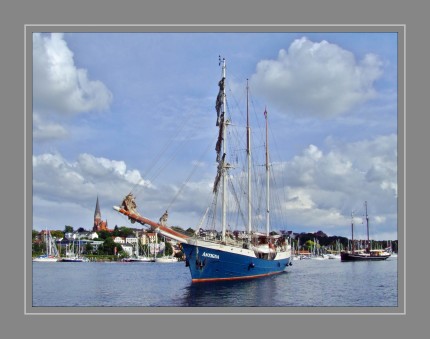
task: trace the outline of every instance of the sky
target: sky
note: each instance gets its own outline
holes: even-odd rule
[[[185,228],[197,228],[210,201],[216,169],[214,145],[217,135],[215,103],[221,77],[219,55],[227,60],[227,108],[243,117],[246,107],[246,88],[248,79],[250,116],[255,125],[264,125],[264,109],[269,113],[271,156],[271,167],[283,196],[279,207],[285,215],[285,224],[276,227],[298,233],[322,231],[329,235],[350,236],[352,219],[356,225],[355,236],[364,238],[364,202],[367,201],[371,238],[377,240],[397,240],[397,33],[303,33],[299,32],[285,33],[88,33],[33,33],[33,40],[32,185],[33,205],[33,229],[64,229],[64,225],[92,229],[97,197],[100,204],[102,219],[107,221],[110,228],[125,226],[134,227],[124,216],[113,210],[129,192],[134,192],[140,214],[157,221],[165,210],[169,209],[169,223]],[[260,135],[253,129],[253,144],[260,146]]]

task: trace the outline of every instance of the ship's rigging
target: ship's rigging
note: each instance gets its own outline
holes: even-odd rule
[[[216,141],[211,140],[191,169],[185,180],[172,192],[169,201],[167,193],[164,197],[165,205],[160,207],[159,211],[149,211],[160,215],[167,211],[171,215],[170,219],[174,226],[176,202],[182,198],[185,191],[190,191],[190,183],[197,177],[201,176],[200,163],[211,160],[211,144],[215,149],[215,159],[217,163],[217,169],[212,182],[212,189],[207,191],[207,197],[198,202],[193,204],[194,209],[199,204],[202,214],[207,216],[197,224],[183,226],[187,228],[203,228],[220,232],[224,241],[226,232],[230,234],[235,231],[251,233],[262,231],[267,234],[270,222],[268,210],[268,199],[272,204],[272,211],[281,212],[280,216],[271,218],[278,229],[284,229],[286,224],[280,203],[281,199],[275,195],[284,193],[283,188],[278,188],[267,194],[263,184],[267,179],[266,187],[275,182],[276,174],[268,157],[259,155],[266,147],[270,136],[264,133],[264,128],[267,122],[266,115],[255,108],[248,82],[246,86],[246,92],[240,94],[238,99],[229,87],[225,77],[225,68],[218,83],[219,91],[215,101],[216,121],[215,125],[218,129]],[[142,179],[147,182],[161,184],[156,182],[163,171],[171,169],[183,149],[188,150],[185,146],[187,137],[185,125],[190,121],[186,119],[174,135],[167,141],[153,161],[149,162]],[[139,201],[141,194],[145,192],[146,186],[137,184],[130,191],[128,196],[138,200],[140,206],[146,206]],[[233,121],[230,114],[231,108],[227,101],[227,90],[235,105],[235,110],[241,113]],[[253,113],[253,120],[257,127],[251,132],[249,102]],[[137,213],[135,199],[134,206],[122,204],[122,206]],[[243,112],[243,98],[246,98],[246,113]],[[250,153],[252,144],[254,152]],[[174,143],[179,140],[179,146]],[[244,130],[247,135],[243,138]],[[230,140],[227,145],[226,139]]]
[[[268,114],[264,109],[265,128],[264,151],[264,162],[265,194],[252,189],[254,175],[252,175],[251,136],[248,101],[249,87],[247,81],[246,92],[246,127],[241,126],[239,121],[234,121],[227,110],[226,91],[226,60],[219,58],[222,69],[221,79],[218,83],[219,91],[215,101],[217,136],[215,147],[217,167],[212,189],[213,199],[211,204],[212,210],[212,226],[221,226],[221,233],[214,233],[208,238],[206,234],[198,232],[192,238],[177,232],[167,225],[168,208],[157,222],[137,214],[137,208],[132,192],[126,196],[120,207],[113,208],[128,216],[130,220],[149,226],[155,231],[163,236],[176,240],[181,244],[186,260],[186,264],[190,269],[193,282],[225,280],[247,279],[282,273],[291,263],[291,245],[286,235],[270,234],[271,221],[270,196],[270,173],[271,169],[269,153]],[[265,213],[252,218],[253,211],[258,210],[253,208],[253,191],[265,199]],[[264,233],[256,232],[255,227],[262,223],[264,218],[266,228]],[[239,160],[245,155],[245,166],[239,166]],[[190,205],[198,201],[199,196],[193,196],[194,200],[189,200]],[[185,185],[183,185],[173,200],[178,197],[180,192]],[[196,227],[200,228],[203,222],[203,218]],[[257,183],[261,184],[263,180],[257,178]],[[245,229],[238,233],[241,225]],[[209,215],[207,207],[204,215]],[[186,181],[190,180],[191,174]]]

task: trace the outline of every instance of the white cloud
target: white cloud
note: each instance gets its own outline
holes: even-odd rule
[[[287,162],[277,163],[272,166],[273,173],[277,183],[284,187],[274,187],[271,192],[280,194],[282,202],[280,206],[272,205],[273,213],[280,209],[288,222],[284,227],[299,232],[305,227],[323,229],[333,234],[348,236],[351,210],[354,210],[358,219],[363,215],[363,201],[368,200],[373,232],[390,232],[397,225],[396,196],[396,154],[393,150],[397,141],[396,135],[392,135],[348,144],[330,139],[331,149],[326,152],[314,145],[310,145],[299,155]],[[150,218],[157,219],[168,207],[172,225],[180,225],[186,228],[193,227],[198,224],[206,208],[210,204],[213,179],[210,175],[199,181],[190,181],[184,186],[172,186],[172,182],[162,183],[157,187],[143,180],[139,171],[127,168],[125,161],[112,160],[87,154],[81,154],[75,163],[68,162],[60,154],[44,154],[33,157],[33,178],[34,210],[41,212],[48,201],[56,206],[57,213],[69,203],[80,205],[86,209],[94,205],[95,197],[100,196],[106,206],[118,205],[125,194],[131,191],[138,193],[137,200],[139,212]],[[383,175],[369,177],[368,173],[376,170]],[[116,216],[109,211],[111,222]],[[38,214],[38,220],[44,220],[42,215]],[[117,215],[119,222],[124,219]],[[180,187],[182,192],[177,195]]]
[[[68,131],[61,125],[57,123],[44,121],[37,113],[33,113],[33,141],[49,141],[57,139],[63,139],[69,135]]]
[[[92,201],[97,194],[103,194],[106,199],[111,199],[116,202],[119,200],[133,188],[146,187],[151,187],[150,183],[143,180],[138,171],[127,169],[125,163],[121,161],[110,160],[103,158],[98,158],[88,154],[81,154],[76,162],[69,162],[63,158],[60,154],[54,154],[46,153],[38,156],[33,156],[33,195],[42,198],[55,201],[81,201],[81,205],[85,205],[88,201]]]
[[[375,97],[376,93],[373,84],[382,74],[382,64],[378,56],[371,54],[366,54],[361,61],[357,61],[352,53],[324,40],[318,43],[309,40],[304,37],[294,41],[287,50],[281,49],[276,60],[264,60],[259,62],[255,73],[250,80],[253,88],[276,106],[295,115],[331,117],[347,113],[355,106]]]
[[[33,33],[33,103],[35,108],[41,112],[53,112],[57,114],[87,112],[107,109],[112,101],[112,95],[105,85],[101,82],[96,80],[90,80],[86,70],[75,67],[72,51],[68,47],[61,33],[53,33],[49,35]]]
[[[79,222],[74,222],[75,217],[69,215],[69,209],[78,210],[80,205],[82,212],[89,215],[87,229],[91,225],[90,221],[92,212],[88,213],[95,205],[95,200],[98,195],[105,206],[119,205],[123,197],[131,191],[135,196],[139,212],[156,220],[175,199],[174,204],[170,212],[175,218],[173,223],[183,222],[187,225],[194,227],[207,205],[211,190],[211,185],[208,181],[190,182],[182,188],[182,192],[177,196],[179,187],[175,187],[168,184],[161,184],[156,188],[151,182],[144,180],[138,170],[128,168],[124,162],[86,154],[79,155],[76,162],[69,162],[59,154],[46,153],[38,156],[33,156],[33,209],[35,217],[35,227],[40,229],[45,224],[54,220],[66,220],[62,223],[78,227],[82,226],[82,217],[78,217]],[[104,216],[108,216],[113,223],[128,224],[127,219],[110,209],[102,211]],[[55,229],[62,226],[61,222],[60,225],[52,225]],[[190,218],[195,222],[191,225]]]
[[[393,227],[397,225],[396,213],[397,183],[397,157],[395,152],[397,140],[395,135],[377,137],[372,140],[366,140],[347,144],[335,143],[331,140],[332,149],[325,153],[316,146],[311,145],[300,154],[288,162],[272,166],[278,183],[285,183],[284,190],[287,202],[284,206],[291,224],[296,225],[329,227],[334,226],[346,226],[349,221],[351,210],[363,215],[363,201],[369,201],[369,209],[373,211],[374,224],[383,224]]]

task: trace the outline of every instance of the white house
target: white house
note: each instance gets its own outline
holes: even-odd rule
[[[93,251],[97,251],[100,245],[101,246],[104,242],[105,241],[100,241],[101,240],[97,241],[93,241],[89,244],[91,244],[93,248]]]
[[[125,243],[132,244],[136,244],[138,242],[138,238],[136,237],[128,237],[125,239]]]
[[[126,242],[124,237],[121,237],[117,236],[113,238],[113,240],[115,243],[124,244],[126,243],[124,242]]]
[[[153,243],[158,242],[158,237],[157,233],[154,232],[152,233],[147,232],[149,233],[146,233],[146,236],[149,243]]]
[[[98,239],[98,235],[97,232],[91,232],[88,234],[88,238],[92,240],[96,239],[97,237]]]

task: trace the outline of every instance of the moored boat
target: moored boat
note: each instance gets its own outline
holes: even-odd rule
[[[77,249],[75,249],[74,241],[72,244],[72,248],[70,249],[66,248],[66,251],[65,256],[60,258],[59,261],[64,262],[89,262],[90,260],[86,257],[81,254],[81,243],[79,240]]]
[[[149,250],[148,249],[147,253],[142,253],[145,255],[141,255],[140,252],[139,248],[140,246],[140,241],[138,236],[138,232],[136,232],[136,236],[137,240],[135,246],[134,254],[130,257],[126,258],[121,261],[126,262],[150,262],[154,262],[155,261],[155,257],[151,257],[149,254]]]
[[[351,251],[343,251],[339,254],[342,262],[360,261],[380,261],[385,260],[391,256],[391,254],[384,250],[372,249],[370,248],[369,229],[369,218],[367,212],[367,202],[365,202],[366,223],[367,229],[367,238],[366,249],[362,249],[356,250],[354,243],[354,232],[353,213],[351,216],[351,232],[352,236],[351,241]]]
[[[144,256],[136,256],[138,257],[133,257],[127,258],[122,261],[126,262],[154,262],[155,260],[155,259],[150,257]]]
[[[160,263],[169,263],[178,262],[178,259],[176,257],[172,256],[161,256],[163,257],[159,257],[155,258],[155,262]]]
[[[91,261],[87,258],[82,256],[70,256],[66,257],[62,257],[59,261],[64,262],[87,262]]]
[[[36,262],[57,262],[59,261],[58,257],[50,256],[46,255],[42,255],[37,257],[36,257],[31,261]]]
[[[55,262],[60,261],[60,257],[56,246],[51,234],[49,230],[45,230],[45,241],[46,249],[45,254],[39,256],[32,259],[33,262]]]
[[[341,261],[345,262],[346,261],[378,261],[385,260],[390,257],[390,253],[389,253],[384,250],[372,250],[368,251],[364,250],[357,250],[353,252],[342,252],[341,255]]]

